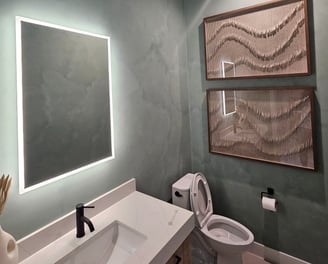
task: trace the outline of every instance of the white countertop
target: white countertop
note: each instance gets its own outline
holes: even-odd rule
[[[126,263],[136,263],[140,264],[155,263],[165,263],[169,258],[186,238],[194,228],[194,218],[192,212],[181,208],[144,194],[137,191],[135,191],[130,194],[105,210],[95,216],[91,220],[95,227],[95,231],[90,233],[86,225],[86,235],[82,238],[76,238],[74,229],[69,232],[35,253],[21,262],[21,264],[34,264],[38,263],[47,264],[54,264],[89,239],[101,231],[114,221],[119,221],[145,235],[147,239],[128,260]]]

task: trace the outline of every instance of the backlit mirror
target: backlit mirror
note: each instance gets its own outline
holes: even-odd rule
[[[109,37],[84,32],[16,16],[17,70],[18,129],[20,193],[28,191],[45,184],[51,182],[114,158],[113,126],[111,95],[110,41]]]

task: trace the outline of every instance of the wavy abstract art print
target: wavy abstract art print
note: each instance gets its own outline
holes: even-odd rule
[[[310,75],[310,60],[308,28],[307,0],[285,0],[283,1],[275,1],[204,18],[204,40],[206,64],[206,78],[209,80],[213,79],[236,78],[268,77],[285,75],[287,76]]]
[[[211,89],[207,90],[208,129],[209,137],[209,149],[211,153],[223,154],[292,166],[314,170],[313,131],[313,87],[289,87],[283,88]]]

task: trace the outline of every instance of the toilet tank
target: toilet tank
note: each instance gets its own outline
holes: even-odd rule
[[[190,186],[191,186],[194,175],[195,174],[189,173],[188,173],[181,178],[172,185],[172,200],[173,204],[186,209],[191,210],[190,203]]]

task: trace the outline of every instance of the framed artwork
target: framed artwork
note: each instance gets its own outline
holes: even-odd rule
[[[207,80],[219,79],[248,78],[282,76],[298,76],[310,74],[310,55],[308,25],[307,0],[286,0],[282,1],[274,1],[204,18],[204,36],[206,75]]]
[[[209,140],[209,152],[262,161],[280,164],[314,170],[313,129],[313,87],[283,87],[281,88],[258,88],[236,89],[207,89],[208,134]]]
[[[20,193],[23,193],[97,165],[114,158],[113,126],[112,109],[110,53],[110,40],[108,36],[103,36],[68,28],[22,17],[16,17],[17,85],[18,129]]]

